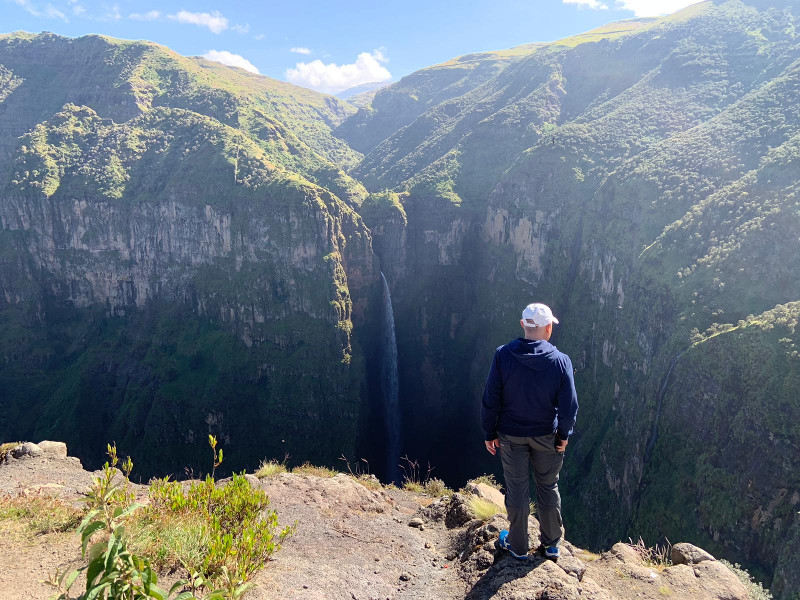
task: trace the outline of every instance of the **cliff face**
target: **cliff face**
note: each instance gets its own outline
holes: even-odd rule
[[[462,479],[476,468],[497,469],[482,453],[476,413],[493,349],[518,334],[520,308],[532,300],[548,302],[561,320],[553,341],[573,358],[582,405],[563,480],[567,526],[581,542],[597,546],[628,536],[681,538],[687,522],[703,544],[755,567],[785,599],[796,586],[786,579],[794,554],[790,543],[798,518],[791,492],[799,483],[789,468],[799,443],[796,430],[746,416],[762,410],[792,424],[798,419],[794,325],[778,323],[798,299],[798,136],[800,121],[796,101],[800,47],[786,23],[796,23],[796,10],[785,6],[708,1],[665,19],[633,22],[551,44],[464,57],[419,72],[378,93],[370,107],[347,120],[339,130],[346,139],[364,139],[365,157],[356,170],[370,189],[390,186],[398,192],[408,224],[388,218],[371,227],[383,270],[396,274],[392,280],[409,455],[429,457],[439,473]],[[752,430],[736,453],[726,440]],[[783,333],[773,336],[756,334],[755,322]],[[714,335],[741,326],[740,341]],[[758,462],[761,477],[743,480]],[[672,503],[662,503],[664,486],[670,486]],[[708,348],[716,363],[696,358]],[[740,414],[729,428],[719,423]]]
[[[2,136],[8,158],[0,180],[0,312],[2,316],[3,437],[12,438],[39,433],[65,436],[89,463],[102,456],[101,430],[127,443],[145,469],[180,469],[195,462],[194,439],[215,432],[237,449],[233,466],[287,453],[330,463],[343,452],[354,455],[360,426],[368,411],[364,352],[352,329],[369,321],[369,300],[377,280],[369,232],[354,209],[364,190],[312,146],[342,144],[330,137],[330,126],[344,106],[281,83],[273,93],[299,107],[309,145],[293,134],[281,151],[245,128],[227,126],[213,104],[196,97],[227,98],[234,110],[243,97],[229,92],[241,74],[205,64],[215,74],[195,83],[192,102],[177,94],[151,95],[150,105],[143,104],[141,88],[123,86],[126,102],[100,95],[93,99],[33,76],[32,55],[57,60],[58,51],[80,54],[82,45],[121,58],[119,77],[169,64],[191,82],[193,63],[150,44],[125,45],[99,38],[72,40],[40,36],[0,39],[0,56],[9,72],[0,119],[7,130],[30,128],[14,145]],[[38,104],[23,110],[19,99],[60,96],[67,103],[36,125]],[[339,174],[332,191],[308,180],[323,173]],[[294,172],[288,156],[309,158]],[[176,81],[162,73],[162,92]],[[192,108],[160,105],[153,98]],[[93,57],[77,66],[92,70]],[[70,104],[69,99],[90,102],[95,106]]]

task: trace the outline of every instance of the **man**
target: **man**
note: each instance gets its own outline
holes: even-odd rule
[[[482,402],[482,426],[486,433],[485,446],[493,456],[500,450],[506,489],[505,502],[511,531],[501,530],[499,544],[516,558],[525,559],[528,553],[529,478],[530,462],[534,471],[537,501],[536,510],[541,532],[541,551],[549,558],[557,560],[563,535],[560,497],[557,485],[566,447],[576,419],[578,404],[570,358],[549,343],[554,323],[559,324],[549,307],[543,304],[531,304],[524,309],[520,323],[524,332],[524,338],[519,338],[497,349],[487,380]]]

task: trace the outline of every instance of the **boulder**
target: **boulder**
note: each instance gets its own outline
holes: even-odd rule
[[[11,457],[17,459],[41,457],[44,454],[42,449],[36,444],[29,442],[25,442],[9,450]]]
[[[445,513],[445,524],[448,529],[460,527],[466,524],[474,518],[466,497],[461,494],[457,493],[451,497]]]
[[[469,482],[465,488],[471,493],[481,498],[489,501],[502,508],[505,506],[505,496],[498,489],[483,483]]]
[[[678,543],[672,547],[671,554],[672,563],[676,565],[685,564],[698,564],[704,561],[712,561],[716,560],[713,556],[704,550],[688,543]]]
[[[613,546],[609,552],[616,559],[626,564],[635,565],[641,565],[641,555],[629,545],[619,542]]]
[[[691,593],[693,598],[720,600],[750,600],[749,593],[733,572],[721,563],[717,561],[706,560],[697,565],[680,564],[665,569],[661,575],[668,588],[686,594]]]
[[[65,443],[45,440],[37,444],[42,451],[48,456],[59,459],[67,459],[67,448]]]

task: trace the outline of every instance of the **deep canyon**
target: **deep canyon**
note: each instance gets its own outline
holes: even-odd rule
[[[572,357],[581,408],[561,483],[568,538],[592,549],[631,537],[690,541],[751,568],[781,600],[796,599],[800,584],[800,164],[800,7],[796,2],[731,0],[700,3],[669,17],[624,21],[565,40],[468,55],[414,73],[354,104],[144,42],[20,33],[0,35],[0,439],[63,439],[86,466],[97,467],[110,440],[134,458],[140,478],[206,468],[208,433],[220,438],[232,471],[266,458],[340,466],[364,458],[382,479],[396,478],[386,454],[403,454],[455,487],[480,473],[499,473],[499,464],[484,451],[478,416],[480,398],[493,350],[519,334],[519,313],[531,301],[547,302],[561,321],[552,341]]]

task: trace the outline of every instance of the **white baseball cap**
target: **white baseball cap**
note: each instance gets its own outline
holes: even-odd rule
[[[558,319],[553,315],[551,309],[546,305],[538,303],[534,303],[527,306],[522,313],[522,317],[525,327],[533,328],[536,327],[542,327],[552,323],[559,323]]]

